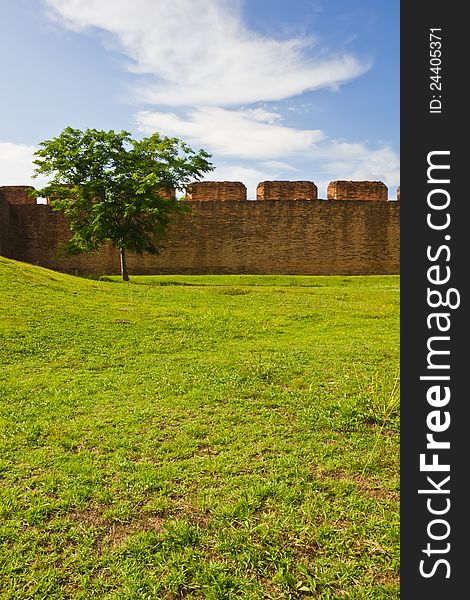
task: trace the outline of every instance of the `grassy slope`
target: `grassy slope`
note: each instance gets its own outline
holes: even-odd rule
[[[0,258],[1,365],[0,388],[1,459],[0,468],[0,597],[57,599],[232,598],[398,598],[398,361],[399,277],[175,276],[135,277],[132,284],[79,279]]]

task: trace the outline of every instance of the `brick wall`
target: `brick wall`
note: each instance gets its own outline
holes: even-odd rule
[[[388,201],[388,188],[383,182],[377,181],[350,181],[338,180],[330,183],[327,189],[327,196],[328,200],[357,200]]]
[[[317,200],[317,187],[313,182],[307,181],[265,181],[258,184],[256,191],[257,200]]]
[[[5,199],[0,190],[0,256],[9,256],[10,251],[9,242],[10,209],[10,205]]]
[[[61,248],[63,244],[70,236],[70,231],[65,217],[60,213],[53,211],[49,205],[11,205],[10,210],[10,245],[8,257],[21,261],[69,273],[95,274],[119,272],[119,263],[118,256],[108,244],[100,252],[91,254],[82,254],[74,257],[66,258],[62,255]]]
[[[179,215],[169,228],[164,250],[160,255],[128,256],[129,274],[176,273],[204,274],[209,273],[358,274],[391,274],[399,272],[399,226],[400,204],[395,202],[335,201],[285,200],[268,202],[215,200],[190,202],[191,212]],[[57,249],[70,233],[63,216],[46,205],[10,205],[10,236],[9,257],[65,272],[85,274],[106,274],[119,273],[119,260],[117,252],[108,245],[95,254],[64,258],[57,255]]]

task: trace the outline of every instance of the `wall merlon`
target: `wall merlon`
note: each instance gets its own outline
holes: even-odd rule
[[[331,181],[328,186],[327,191],[327,200],[356,200],[379,201],[388,201],[388,188],[382,181],[363,181],[341,180]]]
[[[247,200],[247,188],[242,182],[236,181],[205,181],[203,182],[193,182],[188,187],[186,195],[186,199],[190,201],[242,201]]]
[[[34,186],[0,186],[0,195],[4,200],[10,204],[37,204],[36,199],[29,194],[29,190],[34,190]]]
[[[317,187],[313,181],[284,181],[264,181],[259,183],[256,190],[256,200],[316,200],[318,196],[318,192]]]
[[[176,199],[176,189],[174,188],[163,188],[160,193],[165,199],[172,200]]]

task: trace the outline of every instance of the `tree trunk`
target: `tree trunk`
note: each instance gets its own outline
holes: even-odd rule
[[[121,273],[123,281],[129,281],[129,277],[127,269],[126,257],[124,248],[120,248],[120,252]]]

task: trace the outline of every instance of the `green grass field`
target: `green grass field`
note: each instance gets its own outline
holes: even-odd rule
[[[77,278],[0,258],[0,403],[0,503],[0,598],[5,599],[253,599],[366,599],[399,598],[399,276],[336,277],[264,276],[131,276],[131,284]]]

